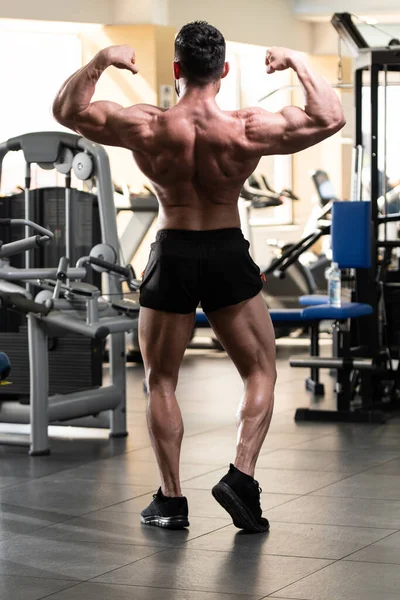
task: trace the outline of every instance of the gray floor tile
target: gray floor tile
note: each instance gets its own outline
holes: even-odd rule
[[[131,485],[118,485],[105,483],[101,481],[93,481],[89,484],[87,480],[61,480],[53,478],[42,478],[18,485],[1,491],[1,501],[6,504],[54,513],[58,516],[59,521],[64,520],[69,515],[79,515],[124,501],[147,492],[149,488]]]
[[[57,600],[132,600],[227,600],[235,597],[256,600],[266,596],[307,600],[394,600],[398,588],[397,573],[386,561],[400,563],[399,533],[387,534],[400,528],[400,421],[393,420],[385,426],[341,424],[294,423],[295,407],[309,405],[303,374],[288,367],[288,358],[293,352],[304,353],[305,349],[283,345],[278,341],[278,375],[276,411],[259,459],[257,476],[264,491],[261,502],[272,529],[268,536],[245,536],[233,527],[229,517],[210,495],[211,487],[224,475],[235,454],[235,412],[242,393],[242,382],[225,353],[189,351],[184,360],[177,392],[185,423],[182,465],[183,492],[188,496],[192,524],[188,532],[172,532],[141,526],[138,515],[159,485],[159,476],[150,445],[146,423],[146,399],[142,391],[143,367],[131,365],[127,368],[129,437],[123,440],[93,439],[68,439],[59,435],[53,439],[51,457],[29,458],[25,448],[0,446],[0,599],[5,600],[37,600],[49,595]],[[323,407],[332,404],[331,378],[323,373],[328,388]],[[108,583],[82,581],[103,574]],[[344,555],[345,561],[310,574]],[[300,586],[316,580],[307,593]]]
[[[37,538],[68,541],[128,544],[145,546],[166,547],[182,544],[191,539],[198,537],[227,526],[232,522],[226,512],[224,518],[218,518],[190,517],[190,527],[181,531],[171,531],[155,527],[141,525],[140,516],[134,513],[105,511],[100,510],[84,517],[74,518],[68,521],[39,531],[34,534]]]
[[[269,431],[265,440],[261,454],[264,454],[264,448],[268,452],[271,450],[289,448],[294,444],[321,438],[321,433],[313,431],[308,431],[280,432]]]
[[[379,426],[378,430],[371,425],[371,429],[367,429],[362,425],[357,426],[347,426],[350,427],[315,439],[292,444],[293,449],[320,451],[343,451],[366,450],[372,450],[375,452],[386,452],[400,453],[400,437],[399,432],[389,430],[384,426]]]
[[[4,476],[0,476],[0,489],[2,489],[21,483],[27,480],[21,477],[5,476]]]
[[[62,590],[71,586],[71,581],[56,580],[28,577],[21,577],[0,575],[0,596],[1,600],[38,600],[44,597]]]
[[[16,535],[25,534],[67,518],[67,515],[61,513],[58,515],[49,511],[16,506],[4,504],[0,504],[0,540],[4,540]]]
[[[386,475],[396,475],[400,476],[400,458],[392,460],[381,465],[373,468],[368,471],[369,474]]]
[[[305,525],[292,523],[271,522],[271,529],[269,535],[251,536],[239,532],[233,525],[229,527],[188,542],[186,547],[196,549],[230,552],[237,551],[286,556],[294,556],[310,558],[339,559],[388,535],[394,531],[389,529],[374,529],[351,527],[353,528],[316,525]]]
[[[162,589],[146,587],[101,584],[97,583],[84,583],[65,591],[58,593],[51,597],[51,600],[77,600],[77,598],[84,600],[188,600],[228,600],[226,595],[210,592],[201,592],[184,590],[168,589]],[[239,595],[237,600],[258,600],[260,596]]]
[[[181,459],[181,463],[197,464],[227,465],[234,460],[236,452],[236,430],[233,426],[228,428],[212,431],[199,435],[188,437],[184,437],[182,446]],[[311,432],[297,432],[293,433],[270,433],[268,434],[261,450],[261,454],[265,454],[279,448],[285,448],[295,443],[314,438],[316,434]],[[149,447],[133,452],[134,457],[141,461],[154,462],[154,454],[152,449]]]
[[[225,511],[215,500],[209,490],[194,490],[183,487],[181,492],[188,498],[189,510],[190,516],[201,517],[211,517],[230,518]],[[146,505],[150,503],[152,499],[152,494],[148,494],[122,503],[103,510],[105,511],[136,513],[140,513]],[[261,497],[261,504],[264,511],[290,501],[298,497],[297,495],[283,494],[273,494],[263,493]]]
[[[113,487],[115,485],[146,486],[152,490],[158,488],[160,484],[160,477],[158,469],[155,462],[143,462],[136,460],[134,451],[125,455],[102,461],[98,461],[81,466],[77,468],[64,471],[57,476],[58,481],[80,480],[82,481],[86,480],[85,487],[88,481],[92,481]],[[204,464],[182,464],[180,469],[181,481],[215,470],[216,466]]]
[[[382,540],[349,556],[347,560],[372,562],[400,564],[400,533],[398,532]]]
[[[125,451],[127,438],[119,439],[109,439],[103,430],[99,433],[99,437],[92,437],[85,439],[78,435],[74,437],[74,428],[68,428],[50,427],[51,455],[43,457],[29,457],[26,447],[6,446],[0,446],[0,474],[27,477],[33,477],[44,476],[72,466],[76,466],[85,462],[99,460],[118,455]]]
[[[343,452],[315,452],[314,450],[286,449],[281,449],[260,457],[256,466],[260,468],[301,470],[312,471],[329,471],[347,473],[356,473],[393,459],[393,454],[387,453],[379,453],[369,454],[361,451]]]
[[[272,419],[270,429],[270,433],[297,433],[308,434],[310,435],[310,439],[333,434],[338,431],[338,425],[331,423],[300,423],[294,421],[295,410],[291,410],[281,414],[275,414]],[[293,394],[293,390],[298,388],[299,383],[295,383],[290,386],[290,390],[288,393]],[[302,406],[301,400],[298,406]]]
[[[72,542],[60,540],[44,540],[39,537],[27,536],[20,536],[0,543],[0,574],[20,576],[39,577],[50,579],[86,580],[141,559],[154,553],[157,549],[149,546],[131,546],[127,545]]]
[[[399,600],[400,572],[397,566],[367,563],[338,562],[282,590],[274,594],[277,598],[317,600]]]
[[[312,524],[321,524],[343,526],[369,527],[395,529],[400,529],[400,501],[368,499],[310,496],[305,496],[269,511],[268,518],[272,521]]]
[[[341,497],[362,498],[396,500],[400,500],[400,475],[377,475],[368,473],[361,473],[317,491],[312,495]]]
[[[107,583],[133,584],[141,586],[149,586],[202,591],[210,591],[231,594],[267,595],[284,586],[326,566],[329,562],[324,560],[270,556],[259,554],[248,555],[243,553],[207,552],[184,549],[169,549],[139,562],[117,570],[100,577],[96,581]]]
[[[236,433],[234,427],[231,431],[226,431],[211,432],[191,437],[184,437],[181,454],[181,465],[189,464],[198,465],[208,464],[217,466],[227,465],[234,460],[236,451]],[[133,457],[139,461],[154,462],[154,454],[151,448],[148,448],[133,452]]]
[[[18,454],[0,453],[0,476],[17,477],[23,479],[32,479],[47,476],[61,471],[65,469],[75,467],[84,462],[84,460],[78,461],[69,460],[56,455],[51,455],[47,457],[29,457],[24,447],[24,455]]]
[[[236,428],[233,426],[215,431],[208,431],[203,434],[188,437],[184,437],[182,446],[181,459],[181,463],[198,464],[227,465],[234,460],[236,452]],[[315,432],[296,432],[294,433],[269,433],[262,447],[261,454],[267,453],[278,448],[285,448],[297,442],[312,439],[316,436]],[[138,460],[143,461],[154,462],[154,454],[151,448],[149,447],[138,450],[133,453]]]
[[[270,493],[276,493],[300,495],[308,493],[345,478],[347,474],[336,472],[281,470],[273,469],[267,469],[257,468],[255,475],[263,491]],[[227,473],[227,468],[192,479],[185,482],[185,487],[189,489],[210,489]]]

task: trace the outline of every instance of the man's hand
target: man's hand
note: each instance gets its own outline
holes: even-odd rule
[[[138,68],[136,67],[136,63],[135,50],[127,45],[123,45],[119,46],[113,46],[106,48],[99,53],[102,59],[104,59],[107,65],[115,67],[119,69],[125,69],[130,71],[134,74],[138,74]]]
[[[282,71],[287,69],[293,67],[294,63],[298,61],[302,56],[300,53],[290,49],[279,47],[272,47],[267,49],[266,58],[267,73],[271,74],[277,71]]]

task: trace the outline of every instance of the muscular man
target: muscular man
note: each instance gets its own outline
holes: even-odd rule
[[[305,92],[305,109],[289,106],[274,114],[257,107],[225,112],[218,108],[215,100],[223,78],[229,74],[229,64],[225,62],[225,39],[219,31],[205,22],[196,22],[184,26],[176,38],[173,68],[179,100],[177,105],[168,110],[142,104],[124,108],[112,102],[91,102],[97,81],[110,65],[137,74],[135,51],[127,46],[107,47],[64,84],[54,103],[54,115],[59,122],[95,142],[129,148],[143,173],[153,182],[160,205],[157,239],[153,244],[141,287],[139,335],[148,386],[148,426],[161,477],[161,486],[149,507],[142,512],[142,522],[169,528],[181,528],[189,525],[187,499],[181,495],[179,472],[180,451],[184,428],[175,393],[180,365],[194,326],[196,308],[200,303],[220,341],[238,369],[244,383],[244,395],[237,414],[238,433],[236,457],[227,474],[213,489],[214,498],[229,512],[236,527],[255,532],[268,531],[269,525],[261,511],[259,485],[253,478],[257,459],[271,421],[276,374],[274,332],[267,309],[260,293],[262,286],[259,269],[248,254],[249,245],[242,235],[237,203],[241,188],[263,155],[290,154],[304,149],[334,134],[344,125],[343,111],[336,94],[328,84],[311,70],[303,56],[296,51],[275,47],[267,50],[266,69],[268,74],[291,68],[296,72]]]

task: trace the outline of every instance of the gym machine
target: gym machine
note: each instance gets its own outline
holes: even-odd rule
[[[12,245],[12,253],[25,251],[25,263],[22,268],[12,267],[0,252],[0,290],[2,306],[26,314],[28,323],[26,337],[21,337],[29,349],[29,370],[30,378],[28,398],[8,394],[0,395],[0,422],[31,424],[30,440],[16,436],[7,439],[6,443],[30,445],[30,455],[48,454],[50,450],[48,431],[48,424],[108,428],[112,437],[127,436],[126,420],[125,334],[136,326],[139,307],[137,302],[124,300],[122,292],[122,280],[128,280],[131,289],[136,290],[139,284],[134,281],[130,267],[124,267],[119,264],[118,241],[113,191],[108,157],[103,147],[75,135],[55,132],[22,135],[0,144],[0,173],[4,156],[11,151],[22,151],[26,162],[24,221],[27,233],[26,238],[3,246],[3,254]],[[66,176],[65,199],[65,256],[61,257],[57,267],[31,267],[32,247],[41,247],[55,236],[43,227],[37,229],[41,236],[28,237],[28,228],[32,226],[30,215],[35,211],[31,196],[31,166],[34,162],[45,168],[56,168]],[[73,236],[71,206],[71,171],[82,181],[94,177],[97,185],[97,201],[102,243],[96,245],[88,255],[80,258],[75,267],[70,267]],[[95,342],[90,351],[97,355],[98,380],[69,393],[59,393],[50,385],[52,368],[51,348],[54,341],[64,340],[72,335],[73,343],[69,347],[68,356],[77,355],[78,364],[77,371],[87,369],[80,341],[89,340]],[[101,382],[102,353],[106,337],[109,344],[110,384],[105,386]],[[88,275],[87,269],[93,269],[102,273],[102,289],[83,281]],[[26,374],[28,367],[21,364],[19,369],[15,369],[17,377]],[[12,218],[6,225],[14,225]],[[1,338],[4,347],[4,334]]]
[[[370,314],[365,313],[362,321],[347,319],[337,320],[334,329],[333,357],[329,358],[292,359],[291,366],[334,369],[337,373],[336,395],[337,399],[337,410],[298,409],[296,420],[384,422],[389,412],[400,408],[400,296],[399,239],[389,239],[387,223],[400,223],[400,214],[391,212],[387,204],[388,192],[386,141],[388,129],[387,116],[387,105],[390,76],[400,72],[400,43],[394,39],[385,48],[371,48],[348,13],[336,13],[332,19],[332,23],[355,57],[355,93],[356,123],[352,198],[355,202],[339,202],[344,210],[355,205],[365,213],[366,223],[358,223],[355,229],[343,212],[340,233],[337,237],[342,248],[339,262],[345,267],[354,267],[354,276],[352,286],[352,300],[372,309]],[[358,231],[364,229],[368,232],[370,257],[368,267],[352,264],[353,247]],[[362,175],[368,168],[370,176],[370,185],[368,198],[362,182]],[[371,106],[369,128],[365,127],[365,94]]]

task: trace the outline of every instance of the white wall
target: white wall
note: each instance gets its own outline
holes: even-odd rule
[[[248,0],[244,2],[240,0],[203,0],[194,2],[193,0],[169,0],[169,25],[179,28],[186,23],[197,19],[209,21],[213,25],[220,28],[226,39],[246,43],[263,46],[278,45],[287,46],[308,52],[311,48],[311,25],[295,19],[292,10],[292,3],[288,0]]]
[[[312,23],[312,44],[311,53],[315,55],[338,55],[338,33],[330,23],[325,22],[323,23]],[[347,57],[351,55],[345,43],[342,41],[342,55]]]
[[[151,23],[174,26],[178,29],[187,22],[198,19],[205,20],[220,28],[228,40],[264,46],[275,45],[287,46],[306,51],[311,50],[311,24],[295,19],[290,0],[249,0],[245,3],[241,0],[67,0],[0,0],[0,18],[26,19],[115,24]]]
[[[400,13],[400,6],[398,0],[386,0],[380,3],[375,0],[293,0],[292,5],[296,14],[300,16],[329,16],[336,12],[347,12],[354,13],[358,15],[363,15],[385,13]]]
[[[136,3],[132,0],[109,0],[113,8],[113,24],[145,24],[168,25],[168,10],[169,0],[136,0]]]
[[[111,22],[112,16],[112,0],[10,0],[0,0],[0,18],[31,19],[78,22],[99,23],[107,24]]]

